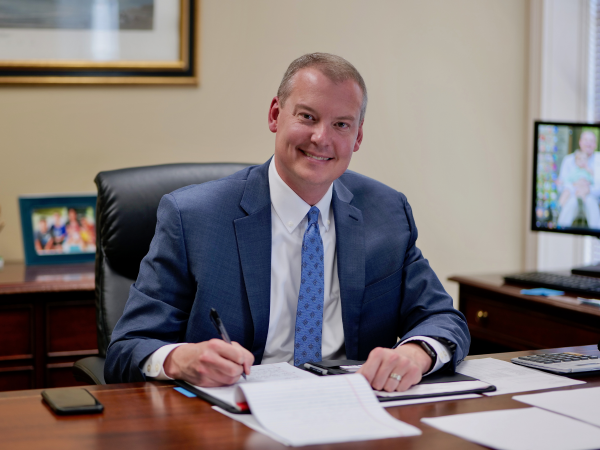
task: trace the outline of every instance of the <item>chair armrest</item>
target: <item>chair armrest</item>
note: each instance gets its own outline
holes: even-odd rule
[[[91,356],[79,360],[75,362],[72,369],[75,379],[88,384],[105,385],[104,370],[105,358],[96,356]]]

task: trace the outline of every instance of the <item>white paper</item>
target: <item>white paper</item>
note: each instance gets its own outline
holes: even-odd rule
[[[259,383],[277,380],[291,380],[312,379],[316,376],[297,368],[287,363],[280,363],[252,366],[251,370],[251,374],[247,376],[247,381],[241,377],[237,383],[233,385],[220,387],[208,388],[195,386],[193,387],[233,406],[236,406],[236,400],[235,396],[236,388],[239,384]]]
[[[477,398],[481,398],[483,396],[476,394],[465,394],[461,395],[444,396],[434,397],[420,398],[414,399],[402,400],[398,400],[382,402],[381,405],[385,408],[425,403],[448,401]]]
[[[600,446],[600,429],[576,420],[537,408],[517,409],[472,413],[433,418],[422,418],[422,422],[446,432],[487,447],[503,450],[597,450]]]
[[[490,386],[488,383],[480,381],[460,381],[458,382],[436,383],[431,383],[411,386],[408,390],[401,392],[374,391],[378,397],[386,398],[419,395],[424,395],[441,394],[449,392],[458,392],[486,388]]]
[[[279,442],[287,446],[292,444],[279,436],[270,432],[259,424],[255,417],[251,414],[234,414],[227,411],[217,406],[212,406],[212,409],[245,425],[253,430],[261,433],[269,437],[274,440]]]
[[[253,414],[260,425],[279,437],[279,441],[285,441],[294,446],[335,443],[420,435],[421,431],[417,428],[395,419],[386,412],[376,398],[370,386],[361,374],[343,376],[315,377],[311,379],[278,381],[267,383],[242,383],[237,387],[243,392]]]
[[[574,418],[596,426],[600,427],[600,387],[559,391],[544,393],[516,396],[512,399]],[[600,447],[600,442],[597,446]]]
[[[585,384],[585,382],[547,373],[537,370],[517,365],[512,363],[491,358],[485,358],[473,360],[463,361],[456,369],[457,372],[467,375],[497,386],[497,391],[486,393],[483,394],[490,396],[510,393],[530,391]]]

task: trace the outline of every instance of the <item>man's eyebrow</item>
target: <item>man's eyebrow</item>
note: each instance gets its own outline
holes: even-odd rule
[[[308,111],[312,113],[316,113],[316,111],[312,108],[310,106],[303,104],[299,103],[297,104],[296,104],[294,109],[297,111],[298,110],[303,109]]]
[[[337,117],[336,120],[350,121],[354,121],[355,119],[355,117],[351,115],[349,116],[345,116]]]
[[[299,103],[295,105],[295,111],[302,109],[306,110],[311,113],[315,114],[317,113],[314,109],[309,106],[304,104]],[[356,117],[352,115],[348,115],[344,116],[336,117],[336,120],[351,121],[357,120],[356,119]]]

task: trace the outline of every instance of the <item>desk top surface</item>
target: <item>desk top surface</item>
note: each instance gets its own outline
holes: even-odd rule
[[[284,446],[212,410],[209,404],[198,398],[188,398],[173,390],[173,386],[165,381],[101,386],[92,386],[88,388],[106,407],[103,414],[66,417],[56,416],[42,401],[40,390],[18,391],[0,393],[0,433],[2,447],[14,449],[75,449],[90,448],[163,449],[202,448],[219,449],[259,449],[284,448]],[[439,431],[420,422],[421,417],[433,417],[481,411],[523,408],[525,404],[512,400],[513,393],[499,396],[396,407],[386,410],[395,417],[419,428],[424,432],[421,436],[311,447],[315,448],[374,449],[454,449],[458,450],[481,449],[478,445]],[[475,359],[492,356],[507,361],[516,356],[537,353],[541,351],[527,351],[469,357]],[[553,350],[560,351],[573,351],[600,356],[596,345],[573,347]],[[582,388],[600,386],[600,376],[583,378],[589,384],[562,389]]]
[[[27,266],[22,263],[6,263],[0,271],[0,295],[13,294],[45,292],[88,291],[93,291],[95,287],[95,274],[94,263],[68,264],[61,265]]]

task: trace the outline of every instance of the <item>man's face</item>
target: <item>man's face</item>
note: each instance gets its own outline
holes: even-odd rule
[[[275,162],[278,173],[288,186],[309,204],[314,205],[321,199],[333,181],[343,174],[348,167],[353,152],[358,151],[363,137],[360,115],[362,100],[362,91],[356,82],[349,80],[336,84],[315,68],[307,68],[299,71],[292,79],[292,91],[282,108],[277,96],[273,99],[269,112],[269,129],[276,134],[275,153]]]
[[[596,149],[597,145],[596,135],[591,132],[587,131],[582,133],[580,138],[579,145],[580,149],[588,156],[592,155]]]

